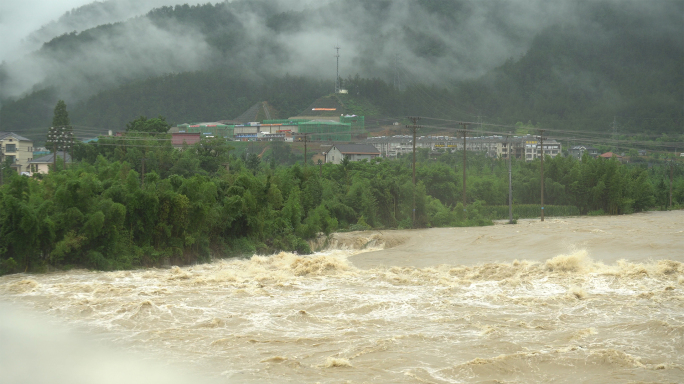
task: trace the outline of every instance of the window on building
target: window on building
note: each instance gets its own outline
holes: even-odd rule
[[[16,152],[16,144],[6,144],[5,152]]]
[[[15,156],[11,156],[7,155],[9,156],[5,156],[5,159],[7,159],[11,162],[9,163],[15,163],[16,158]]]

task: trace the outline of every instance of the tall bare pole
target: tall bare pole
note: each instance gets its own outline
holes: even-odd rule
[[[672,194],[673,176],[673,172],[674,160],[671,160],[670,163],[670,180],[669,199],[669,206],[671,210],[672,208]]]
[[[544,137],[543,137],[545,130],[541,129],[543,130],[540,130],[540,137],[541,159],[541,212],[541,220],[543,223],[544,219],[544,152],[543,141]]]
[[[617,133],[617,129],[616,116],[614,116],[613,125],[612,123],[613,134],[613,138],[615,142],[616,154],[619,152],[619,142]]]
[[[63,152],[63,170],[67,169],[66,168],[66,139],[65,128],[67,127],[62,126],[61,129],[61,144]]]
[[[507,135],[508,157],[508,165],[509,187],[509,224],[513,224],[512,205],[512,175],[511,156],[512,144],[510,141],[510,131],[508,137]]]
[[[145,180],[145,169],[146,151],[144,148],[143,152],[142,163],[142,168],[141,183],[143,188],[144,188]]]
[[[74,142],[73,131],[69,131],[70,141],[70,148],[71,156],[70,156],[72,168],[74,164]]]
[[[335,46],[336,52],[336,56],[335,54],[336,60],[336,71],[335,88],[335,92],[336,94],[340,93],[341,85],[340,86],[339,75],[339,58],[340,56],[339,51],[341,48],[339,44]]]
[[[304,146],[305,144],[304,153],[304,166],[306,169],[307,165],[307,134],[304,134]]]
[[[0,144],[0,186],[2,186],[4,182],[4,156],[3,149],[1,143]]]
[[[463,126],[462,134],[463,136],[463,203],[464,213],[466,210],[466,146],[467,128],[467,124],[465,123],[458,123]]]
[[[413,136],[412,145],[412,151],[413,155],[412,162],[412,170],[413,192],[413,199],[412,220],[412,227],[415,227],[415,218],[416,204],[415,199],[416,177],[416,164],[415,166],[416,158],[416,131],[418,127],[416,122],[421,118],[417,117],[408,117],[408,119],[412,121],[412,126],[408,127],[412,129]]]
[[[53,132],[53,171],[55,172],[57,171],[56,167],[57,149],[57,139],[55,134]]]

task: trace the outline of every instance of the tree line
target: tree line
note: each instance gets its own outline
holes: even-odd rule
[[[240,156],[224,139],[207,140],[178,150],[172,147],[169,135],[131,130],[122,138],[101,138],[97,143],[77,144],[74,150],[75,163],[63,168],[61,161],[49,174],[27,177],[6,171],[5,184],[0,187],[0,273],[78,266],[104,270],[154,266],[167,262],[188,263],[216,257],[272,253],[281,250],[311,253],[309,240],[340,230],[489,225],[496,216],[496,207],[508,204],[508,170],[506,160],[489,158],[479,153],[468,153],[467,167],[466,208],[462,202],[462,162],[460,153],[431,153],[427,150],[417,151],[417,186],[413,187],[411,173],[411,157],[316,165],[290,150],[287,143],[273,143],[261,158],[255,154]],[[548,205],[571,206],[581,214],[624,214],[667,206],[669,197],[669,169],[666,164],[648,167],[624,165],[615,160],[558,157],[545,159],[545,201]],[[540,161],[513,161],[513,190],[515,205],[540,204]],[[684,168],[674,167],[674,205],[684,206]],[[138,119],[131,129],[148,120]],[[413,221],[414,197],[416,213]]]

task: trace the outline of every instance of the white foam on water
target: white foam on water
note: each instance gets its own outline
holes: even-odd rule
[[[500,372],[512,369],[520,382],[562,377],[554,372],[558,364],[579,368],[581,364],[590,364],[589,376],[600,380],[628,369],[637,377],[655,377],[664,382],[680,375],[684,360],[676,351],[684,347],[684,306],[676,298],[684,294],[681,263],[665,261],[646,263],[618,263],[608,266],[595,262],[582,250],[541,262],[516,261],[509,263],[422,268],[396,267],[359,270],[348,261],[359,250],[332,250],[305,256],[285,252],[271,256],[256,256],[248,260],[222,260],[209,264],[189,267],[101,273],[80,270],[50,274],[0,277],[0,299],[27,304],[92,332],[123,347],[156,355],[173,363],[191,365],[218,378],[274,383],[284,376],[295,381],[337,382],[341,379],[361,381],[372,372],[380,382],[401,381],[406,373],[418,380],[453,383],[501,378]],[[648,323],[652,319],[667,319],[662,323]],[[455,361],[467,364],[453,369]]]

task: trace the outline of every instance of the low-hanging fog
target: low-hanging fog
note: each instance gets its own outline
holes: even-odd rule
[[[603,31],[592,22],[604,9],[619,7],[625,22],[654,35],[676,35],[681,28],[681,2],[671,1],[651,2],[606,0],[588,3],[577,1],[517,0],[453,1],[404,0],[392,1],[344,0],[328,1],[284,0],[277,1],[243,0],[221,3],[213,8],[164,9],[146,13],[150,9],[175,2],[171,0],[152,0],[140,3],[129,0],[112,1],[90,6],[98,16],[91,18],[90,23],[114,23],[64,35],[48,42],[53,36],[66,31],[80,20],[76,11],[30,34],[31,42],[46,40],[47,44],[27,55],[8,57],[0,68],[0,98],[16,98],[38,89],[55,86],[65,99],[80,100],[96,92],[132,80],[165,74],[221,67],[256,76],[293,74],[335,79],[335,46],[340,45],[340,76],[357,75],[391,80],[396,71],[403,83],[422,82],[440,83],[478,77],[510,58],[516,59],[526,52],[535,36],[554,25],[578,26],[588,34],[587,38],[604,38]]]

